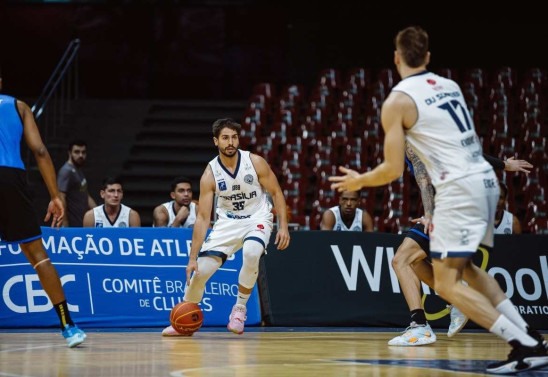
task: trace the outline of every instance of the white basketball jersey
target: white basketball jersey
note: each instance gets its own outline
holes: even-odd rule
[[[482,156],[482,147],[479,139],[475,131],[473,120],[469,112],[460,88],[456,82],[427,71],[407,77],[399,82],[392,90],[405,93],[411,97],[416,104],[418,115],[415,125],[406,131],[407,140],[424,164],[430,176],[434,187],[441,184],[466,176],[486,171],[492,168]]]
[[[95,225],[96,228],[119,227],[129,227],[129,216],[131,208],[121,204],[120,210],[114,222],[111,223],[106,213],[103,205],[98,206],[93,209],[94,213]]]
[[[180,225],[180,227],[187,228],[193,226],[196,221],[196,203],[191,202],[189,206],[189,214],[187,218],[184,223]],[[168,223],[167,225],[168,227],[172,226],[177,214],[175,212],[174,206],[175,202],[173,200],[162,204],[167,210],[169,217]]]
[[[329,209],[334,213],[336,220],[333,229],[335,231],[362,231],[362,226],[363,210],[358,208],[357,209],[352,223],[349,229],[344,222],[341,215],[339,206],[334,206]]]
[[[497,234],[512,234],[513,232],[513,214],[508,211],[504,210],[503,215],[501,221],[499,225],[495,227],[495,229],[494,233]]]
[[[267,196],[259,182],[257,174],[253,165],[248,151],[238,150],[238,164],[233,175],[222,163],[219,157],[216,157],[209,162],[211,168],[215,179],[217,200],[217,207],[216,212],[219,219],[244,219],[268,216],[272,207],[267,198]]]

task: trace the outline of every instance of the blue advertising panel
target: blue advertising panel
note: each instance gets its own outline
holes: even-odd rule
[[[170,309],[182,299],[186,285],[186,266],[190,249],[192,230],[179,228],[68,228],[54,229],[43,227],[43,243],[60,276],[73,319],[82,327],[151,327],[168,325]],[[19,245],[0,243],[0,327],[7,328],[30,327],[50,327],[58,325],[58,320],[50,301],[41,286],[37,275],[23,254]],[[200,304],[204,314],[204,326],[222,326],[227,324],[230,311],[236,300],[239,270],[242,264],[242,252],[236,252],[207,282],[204,296]],[[260,309],[258,291],[255,287],[248,302],[247,325],[260,325]]]

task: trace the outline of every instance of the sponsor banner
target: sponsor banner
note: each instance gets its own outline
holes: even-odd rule
[[[293,232],[290,247],[283,252],[276,252],[271,244],[272,251],[263,259],[260,279],[261,295],[265,323],[275,326],[359,326],[406,327],[410,320],[409,311],[391,263],[393,257],[403,239],[403,235],[375,233],[317,231]],[[548,329],[548,237],[533,235],[496,235],[495,251],[490,253],[486,250],[477,253],[474,262],[486,270],[495,278],[529,324],[540,329]],[[438,328],[447,328],[449,321],[449,312],[446,307],[447,303],[428,287],[422,283],[425,310],[431,325]],[[469,321],[468,328],[479,328],[476,324]]]
[[[83,327],[151,327],[168,325],[171,308],[182,300],[186,286],[186,266],[190,249],[192,230],[179,228],[68,228],[54,229],[43,227],[43,243],[60,276],[73,319]],[[58,318],[34,270],[26,259],[18,245],[0,243],[0,323],[3,328],[58,326]],[[219,269],[207,283],[203,299],[200,304],[204,314],[204,326],[225,326],[235,301],[238,289],[238,276],[242,261],[242,252],[237,252]],[[248,303],[247,325],[258,325],[261,319],[258,292],[255,288]]]

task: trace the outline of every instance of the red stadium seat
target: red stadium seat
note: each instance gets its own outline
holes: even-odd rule
[[[399,76],[396,71],[395,68],[384,68],[379,71],[377,77],[379,82],[383,84],[385,91],[386,89],[386,94],[400,81]]]
[[[476,89],[476,93],[481,97],[486,88],[488,84],[487,79],[487,75],[482,68],[474,67],[476,68],[468,68],[465,72],[464,82],[469,82],[473,83],[473,84]]]

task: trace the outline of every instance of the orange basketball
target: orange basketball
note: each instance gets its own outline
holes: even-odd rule
[[[172,326],[177,332],[182,333],[192,333],[198,330],[202,326],[203,320],[203,313],[201,309],[198,304],[190,302],[181,302],[173,307],[170,314],[170,322]]]

